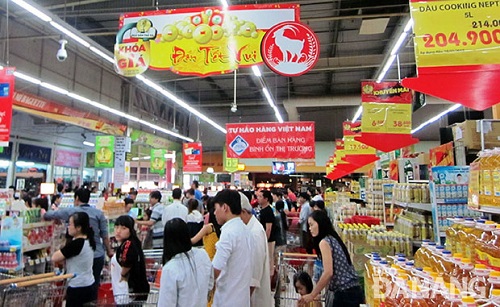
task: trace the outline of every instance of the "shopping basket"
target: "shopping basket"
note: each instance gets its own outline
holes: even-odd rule
[[[293,278],[296,273],[302,271],[307,273],[313,278],[314,265],[317,255],[295,253],[280,253],[278,264],[278,282],[275,294],[275,306],[284,307],[293,306],[293,307],[297,306],[298,300],[300,299],[300,295],[296,291],[293,282]],[[324,293],[322,293],[319,299],[312,304],[315,306],[322,306],[324,299]]]
[[[74,277],[74,274],[55,275],[54,273],[48,273],[44,274],[41,274],[4,280],[1,280],[3,288],[1,299],[1,306],[42,306],[46,307],[53,306],[53,307],[62,306],[66,292],[68,280]]]

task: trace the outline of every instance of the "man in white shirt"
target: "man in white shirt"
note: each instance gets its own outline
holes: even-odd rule
[[[242,193],[240,192],[242,211],[240,217],[247,226],[250,232],[252,241],[252,248],[250,257],[252,264],[252,278],[250,286],[251,300],[251,307],[272,306],[273,304],[273,300],[271,292],[269,260],[269,256],[266,233],[260,223],[252,213],[252,208],[247,197]]]
[[[170,220],[177,217],[182,219],[187,222],[188,211],[187,207],[183,205],[181,201],[182,191],[180,188],[175,188],[172,192],[172,196],[173,200],[172,204],[165,206],[162,217],[163,226]]]
[[[250,307],[250,285],[252,278],[252,263],[248,259],[251,254],[251,237],[247,227],[240,218],[241,211],[241,198],[239,193],[234,190],[226,189],[221,191],[214,197],[215,209],[215,214],[218,224],[222,225],[220,238],[216,245],[216,253],[212,262],[214,269],[216,284],[214,299],[212,306],[217,307],[227,306]]]
[[[299,222],[301,226],[302,247],[305,248],[308,254],[313,254],[313,246],[311,234],[309,233],[308,218],[311,212],[312,212],[310,206],[309,202],[310,198],[309,194],[302,192],[297,199],[301,209],[300,208]]]

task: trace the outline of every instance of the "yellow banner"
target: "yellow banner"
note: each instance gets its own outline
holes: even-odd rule
[[[376,152],[375,148],[372,147],[355,140],[354,135],[352,136],[344,136],[344,146],[345,154],[348,155],[371,154],[375,154]]]
[[[363,119],[361,129],[362,133],[380,133],[403,134],[411,134],[412,122],[412,104],[386,103],[363,103]]]
[[[411,1],[411,12],[414,23],[414,27],[417,65],[421,67],[440,66],[474,65],[481,64],[498,64],[500,56],[500,1],[443,0],[441,1]]]

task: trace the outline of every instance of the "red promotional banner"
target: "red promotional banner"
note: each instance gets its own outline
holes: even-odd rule
[[[248,123],[226,124],[227,135],[226,133],[227,156],[231,158],[252,158],[301,159],[315,159],[315,122],[294,122],[278,123],[268,122],[266,123]]]
[[[13,98],[14,109],[27,113],[75,125],[92,130],[112,135],[117,135],[121,136],[125,134],[127,127],[121,124],[98,116],[90,112],[80,110],[47,100],[37,96],[15,91]]]
[[[195,142],[193,143],[183,143],[183,173],[196,172],[202,172],[202,142]]]
[[[81,152],[77,152],[65,150],[56,150],[55,152],[56,156],[55,158],[54,165],[58,166],[62,166],[74,168],[79,168],[81,164]]]
[[[14,78],[15,67],[5,67],[0,70],[0,147],[8,147],[10,135],[12,114],[12,99],[14,91],[15,77]]]
[[[399,82],[395,81],[383,82],[363,81],[362,84],[362,95],[361,93],[362,102],[385,102],[402,103],[406,103],[411,104],[413,97],[412,91],[408,88],[403,87]]]

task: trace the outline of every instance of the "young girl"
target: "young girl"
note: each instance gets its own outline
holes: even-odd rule
[[[135,231],[133,218],[127,215],[122,215],[116,219],[114,228],[115,232],[115,237],[120,245],[111,260],[111,271],[113,290],[115,297],[115,301],[119,302],[128,303],[128,293],[133,293],[144,294],[131,298],[137,300],[146,300],[150,289],[146,274],[144,254],[141,247],[141,243],[138,238]]]
[[[84,212],[76,212],[69,217],[68,230],[68,234],[73,238],[60,250],[55,252],[52,257],[52,262],[60,262],[66,259],[66,269],[67,273],[75,274],[75,277],[69,280],[66,296],[66,306],[74,306],[78,307],[91,301],[93,297],[93,290],[94,278],[92,269],[96,244],[94,240],[94,234],[92,228],[90,227],[88,214]]]
[[[187,225],[181,218],[175,218],[165,223],[164,234],[163,266],[160,285],[160,293],[158,302],[158,306],[171,307],[196,306],[207,306],[207,296],[210,290],[213,286],[213,269],[209,258],[205,250],[201,249],[192,249]]]
[[[305,272],[301,271],[298,271],[293,277],[293,282],[296,292],[302,296],[311,293],[313,289],[313,283],[309,274]],[[314,301],[310,303],[300,304],[298,305],[301,307],[318,307],[322,306],[321,302],[319,301]]]
[[[339,236],[333,228],[331,221],[324,211],[318,210],[312,212],[308,218],[309,229],[312,236],[316,252],[321,259],[323,264],[323,272],[318,282],[310,294],[302,295],[299,303],[308,303],[312,302],[314,298],[318,296],[325,287],[327,288],[325,306],[329,307],[333,306],[352,307],[357,307],[364,302],[364,293],[358,282],[358,277],[352,263],[346,247]]]

